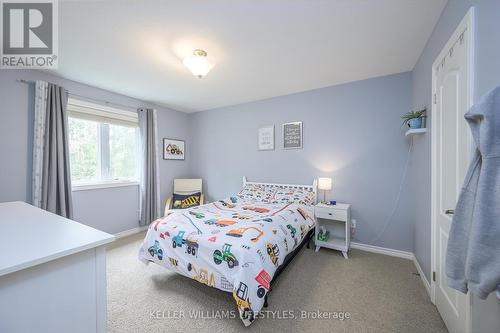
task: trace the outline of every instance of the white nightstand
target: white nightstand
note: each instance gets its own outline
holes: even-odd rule
[[[347,259],[349,258],[347,254],[350,248],[350,219],[351,221],[350,213],[350,204],[337,203],[336,205],[328,205],[320,203],[315,206],[315,216],[317,224],[316,223],[315,237],[316,253],[322,247],[324,247],[336,250],[342,251],[343,256]],[[326,241],[318,241],[318,234],[322,225],[329,233],[329,239]]]

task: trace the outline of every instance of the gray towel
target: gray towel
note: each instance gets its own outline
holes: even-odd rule
[[[500,285],[500,88],[499,86],[481,99],[479,103],[471,108],[465,117],[470,127],[475,144],[477,148],[465,179],[463,187],[456,208],[450,231],[446,259],[446,270],[449,286],[464,293],[469,290],[483,300]]]

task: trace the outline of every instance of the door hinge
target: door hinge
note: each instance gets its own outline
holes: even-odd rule
[[[434,94],[434,104],[437,104],[437,96],[438,95]]]
[[[436,272],[434,271],[433,270],[432,275],[433,282],[436,282]]]

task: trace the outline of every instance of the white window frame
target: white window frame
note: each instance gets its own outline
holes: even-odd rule
[[[85,182],[80,182],[72,185],[72,191],[76,191],[129,186],[139,186],[139,180],[119,180],[105,179],[109,178],[109,161],[110,159],[109,150],[103,151],[102,139],[105,138],[109,141],[109,124],[102,121],[105,118],[117,123],[128,123],[138,126],[138,116],[137,112],[129,111],[109,106],[70,97],[67,104],[68,116],[71,117],[78,113],[81,117],[73,116],[75,118],[94,120],[100,123],[98,134],[98,176],[100,180]],[[107,160],[108,163],[102,163]],[[139,138],[138,145],[140,140]]]

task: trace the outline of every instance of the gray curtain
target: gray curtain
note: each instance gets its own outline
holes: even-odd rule
[[[69,160],[68,138],[67,103],[67,94],[65,89],[57,85],[37,80],[35,92],[35,112],[33,158],[32,201],[33,205],[62,216],[69,218],[73,217],[71,178]]]
[[[141,135],[142,159],[142,169],[140,191],[140,200],[141,214],[140,225],[148,225],[160,216],[159,172],[158,144],[157,131],[157,126],[156,111],[152,109],[142,109],[138,109],[140,131]]]

